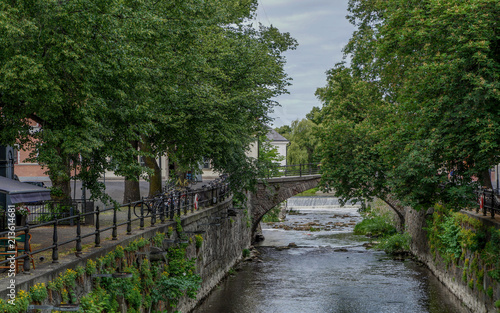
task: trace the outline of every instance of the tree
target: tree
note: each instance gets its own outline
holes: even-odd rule
[[[287,164],[293,165],[294,164],[298,164],[315,163],[315,154],[318,143],[317,137],[315,135],[314,130],[317,125],[309,119],[294,120],[290,127],[290,133],[284,135],[290,142],[287,152]]]
[[[355,111],[368,106],[365,116],[374,121],[374,125],[367,128],[370,138],[374,131],[383,130],[383,136],[365,146],[362,151],[376,151],[377,155],[371,155],[365,162],[377,164],[376,171],[372,171],[375,181],[400,199],[415,207],[428,207],[438,201],[445,201],[459,207],[472,199],[475,186],[471,181],[473,177],[479,177],[482,185],[491,186],[487,170],[499,161],[498,152],[500,141],[499,70],[500,66],[499,43],[498,2],[488,0],[470,1],[380,1],[354,0],[349,4],[350,21],[358,27],[344,51],[351,59],[350,75],[354,81],[377,88],[380,101],[361,103],[352,97],[349,101]],[[339,105],[339,99],[333,99],[328,93],[331,89],[330,82],[345,74],[331,71],[328,78],[329,83],[321,92],[324,106],[334,108]],[[324,182],[329,184],[339,177],[337,170],[345,165],[342,159],[327,160],[340,165],[326,174]],[[323,133],[322,143],[328,142],[328,135],[345,119],[334,116],[328,129]],[[323,152],[324,161],[328,158],[350,134],[344,134],[339,142],[329,143],[330,147]],[[365,193],[378,192],[369,179],[364,186],[359,186]],[[373,120],[372,116],[381,112],[387,113],[385,120]],[[354,122],[353,128],[361,127],[365,124],[364,120]],[[454,175],[449,183],[446,173],[454,170]],[[338,191],[348,197],[352,195],[346,191]],[[330,111],[323,118],[330,119]],[[357,178],[349,175],[351,181]]]
[[[132,52],[136,48],[120,30],[130,27],[129,20],[119,17],[129,13],[130,7],[122,6],[115,1],[59,2],[35,1],[31,2],[3,1],[0,5],[2,35],[1,39],[0,70],[1,141],[10,144],[17,143],[24,148],[33,148],[38,153],[32,158],[46,167],[54,186],[59,187],[69,198],[71,169],[80,168],[80,175],[95,194],[100,191],[97,179],[103,171],[115,167],[106,159],[123,160],[137,154],[131,149],[130,142],[137,139],[138,130],[147,132],[151,127],[150,122],[142,118],[142,108],[138,105],[143,86],[145,61]],[[120,164],[120,172],[139,171],[138,165],[129,162]],[[43,129],[36,134],[30,131],[30,119],[40,124]]]
[[[314,106],[310,112],[306,114],[306,118],[311,121],[318,125],[322,123],[323,120],[322,119],[321,108]]]
[[[0,5],[0,29],[5,36],[0,37],[0,103],[2,118],[0,122],[0,142],[10,144],[17,143],[23,148],[34,148],[33,159],[47,168],[54,186],[59,187],[68,198],[71,194],[69,181],[74,170],[79,169],[77,176],[92,192],[93,196],[106,198],[99,178],[105,170],[112,170],[132,181],[143,175],[152,179],[152,190],[159,188],[155,157],[167,152],[172,160],[185,168],[196,167],[203,157],[209,157],[220,171],[232,173],[255,169],[244,153],[254,136],[265,131],[264,124],[269,121],[268,113],[277,103],[269,99],[287,91],[288,79],[283,67],[285,60],[281,53],[296,46],[296,42],[288,33],[283,34],[273,27],[253,29],[246,22],[256,9],[256,0],[247,0],[142,2],[102,1],[34,2],[20,4],[16,1],[3,1]],[[30,119],[42,124],[42,131],[33,134],[30,127]],[[137,160],[143,157],[148,167],[142,167]],[[251,176],[249,172],[239,178]]]
[[[327,87],[317,89],[316,95],[325,104],[322,111],[323,117],[322,127],[317,129],[316,134],[321,142],[320,148],[322,177],[323,183],[329,190],[333,190],[343,203],[351,199],[360,200],[376,195],[383,198],[387,192],[386,179],[387,165],[381,161],[382,157],[379,147],[390,131],[391,122],[387,119],[385,103],[381,94],[376,84],[364,81],[353,75],[351,69],[346,68],[344,64],[337,64],[335,68],[328,71]]]

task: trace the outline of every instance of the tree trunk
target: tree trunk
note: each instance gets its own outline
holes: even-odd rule
[[[154,157],[146,156],[144,159],[147,167],[153,170],[153,174],[149,176],[149,198],[156,194],[161,192],[162,185],[161,174],[161,170],[155,158]],[[141,150],[149,153],[153,153],[152,152],[151,146],[147,138],[143,138],[143,143],[140,144]]]
[[[52,186],[55,191],[51,192],[51,196],[54,200],[63,201],[67,200],[71,200],[71,171],[69,158],[63,156],[64,163],[61,165],[63,174],[59,171],[55,170],[49,170],[49,176],[52,183]]]
[[[161,172],[160,168],[157,163],[156,159],[155,159],[151,157],[147,157],[145,158],[146,164],[146,166],[154,171],[153,175],[150,175],[149,188],[149,197],[151,197],[160,192],[161,192],[162,187]]]
[[[479,181],[480,181],[482,187],[484,187],[488,189],[493,189],[492,186],[491,179],[490,175],[489,170],[485,170],[480,173]]]
[[[128,203],[130,201],[137,201],[141,199],[139,181],[137,180],[125,179],[123,204],[124,203]]]
[[[135,180],[125,178],[123,203],[127,203],[130,201],[137,201],[141,199],[140,191],[139,178],[137,175]],[[139,142],[136,141],[132,142],[133,149],[137,149],[138,147],[138,143]]]

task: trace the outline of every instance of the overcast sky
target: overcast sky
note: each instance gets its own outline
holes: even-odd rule
[[[276,100],[281,104],[271,116],[275,118],[273,126],[278,127],[284,125],[290,125],[293,120],[302,119],[315,106],[321,107],[321,103],[317,99],[314,94],[317,88],[325,86],[326,82],[326,71],[342,60],[342,49],[346,44],[355,28],[346,20],[348,0],[259,0],[259,6],[256,21],[266,25],[272,24],[282,32],[288,32],[297,40],[299,45],[297,49],[286,53],[287,61],[286,70],[289,76],[293,78],[292,84],[289,88],[290,94],[281,96]]]

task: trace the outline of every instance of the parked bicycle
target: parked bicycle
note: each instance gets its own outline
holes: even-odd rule
[[[134,214],[138,217],[147,217],[150,215],[159,215],[163,207],[170,208],[172,203],[171,197],[163,196],[157,196],[150,199],[139,202],[134,205],[133,210]]]

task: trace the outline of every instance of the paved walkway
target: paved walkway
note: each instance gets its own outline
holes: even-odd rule
[[[53,245],[53,226],[39,227],[29,230],[32,235],[31,246],[33,252],[43,248],[49,247]],[[77,226],[58,226],[57,231],[59,244],[72,239],[76,238]],[[70,258],[76,258],[76,240],[72,242],[58,246],[59,260]],[[52,249],[34,255],[35,267],[35,272],[37,267],[52,263]],[[110,212],[100,213],[100,230],[104,229],[113,225],[113,214],[111,210]],[[84,252],[94,249],[100,249],[95,247],[95,234],[82,239],[82,247]],[[101,242],[110,241],[112,237],[112,228],[100,233]],[[81,225],[81,235],[84,236],[88,234],[92,234],[96,230],[95,226],[89,226]],[[126,222],[128,213],[126,209],[122,209],[117,215],[117,223]],[[127,225],[117,226],[117,237],[120,238],[127,236]],[[132,222],[132,235],[139,231],[139,220]],[[145,229],[151,227],[150,218],[146,218],[144,224]],[[6,273],[0,273],[0,279],[7,278]],[[30,262],[30,267],[33,272],[33,267]],[[155,225],[159,225],[159,218]],[[136,217],[132,212],[132,218]],[[164,222],[170,222],[166,218]]]
[[[76,241],[62,244],[77,237],[77,226],[61,225],[57,227],[59,261],[63,258],[76,258]],[[31,245],[31,249],[33,252],[53,245],[54,226],[49,226],[32,228],[29,232],[32,236]],[[94,233],[96,229],[95,225],[82,225],[81,229],[82,243],[82,250],[95,249],[95,235],[85,236]],[[120,202],[123,197],[123,181],[106,181],[106,185],[108,193],[113,199]],[[44,264],[52,263],[52,248],[34,255],[35,268]],[[100,214],[100,230],[113,226],[113,211],[111,210]],[[128,218],[128,207],[122,207],[117,213],[117,225],[126,222]],[[101,243],[112,239],[112,228],[100,233]],[[127,236],[127,225],[122,225],[117,228],[117,237],[120,238]],[[141,195],[147,195],[149,186],[147,182],[140,181]],[[140,221],[138,220],[132,222],[132,234],[138,232],[140,227],[139,225]],[[151,227],[151,218],[144,218],[144,228]],[[197,189],[208,182],[204,182],[193,185],[193,189]],[[0,273],[0,279],[6,278],[6,273]],[[134,214],[132,209],[131,218],[134,219],[138,218]],[[98,206],[102,209],[105,206],[99,202]],[[155,226],[161,222],[158,216]],[[170,221],[165,217],[165,222]]]

